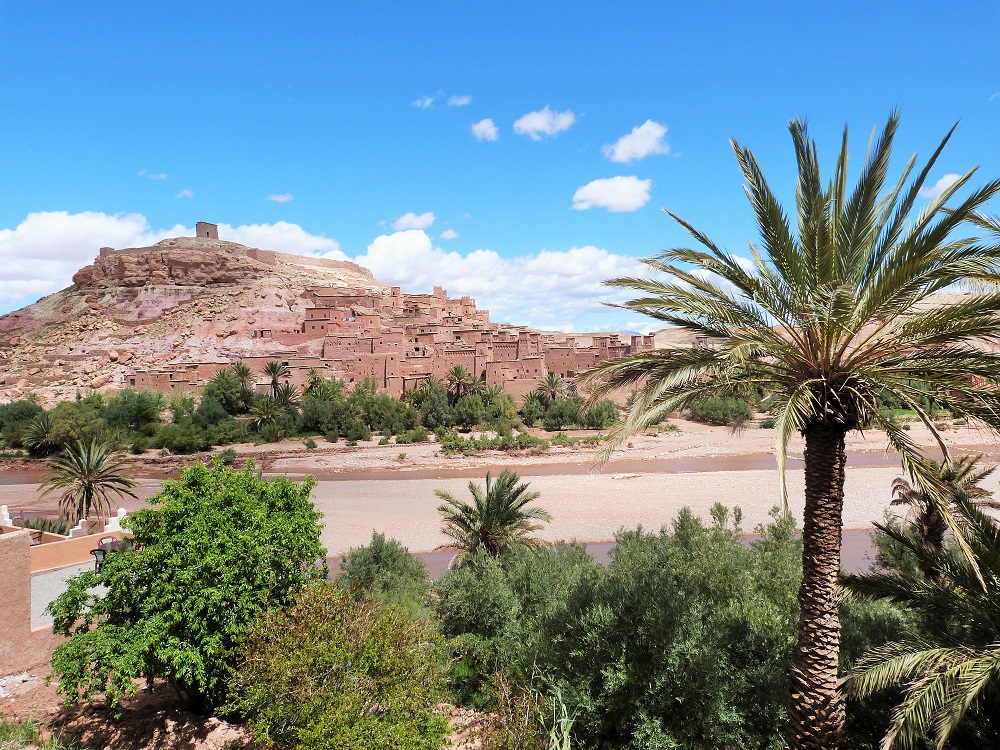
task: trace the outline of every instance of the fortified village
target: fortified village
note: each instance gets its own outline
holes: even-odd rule
[[[303,388],[308,371],[318,369],[327,377],[338,377],[350,384],[371,377],[378,388],[395,397],[419,386],[429,378],[443,379],[451,368],[460,365],[488,386],[500,386],[519,403],[552,372],[569,379],[598,362],[654,347],[653,336],[606,334],[591,335],[589,345],[579,345],[575,337],[546,334],[523,327],[491,322],[488,310],[478,310],[472,297],[449,298],[445,290],[436,285],[431,294],[404,294],[398,286],[378,289],[343,286],[308,286],[303,295],[307,303],[301,320],[292,329],[258,328],[244,332],[250,338],[273,345],[266,354],[244,356],[240,359],[260,376],[267,361],[279,359],[290,369],[289,383]],[[159,368],[129,372],[126,385],[138,389],[163,390],[198,387],[231,362],[175,362]],[[217,227],[200,221],[197,227],[198,236],[218,240]]]
[[[216,225],[198,222],[195,237],[168,238],[149,248],[101,249],[95,263],[75,273],[73,286],[0,318],[1,398],[14,400],[31,391],[47,399],[66,398],[83,389],[194,389],[202,386],[221,369],[240,359],[256,373],[262,391],[271,381],[262,375],[266,362],[278,359],[288,366],[290,383],[301,388],[311,368],[351,384],[372,377],[380,389],[396,397],[433,377],[442,378],[458,364],[490,386],[499,385],[519,402],[552,372],[568,379],[599,362],[625,354],[654,348],[654,336],[607,334],[558,335],[491,321],[489,311],[478,309],[472,297],[449,298],[444,288],[435,286],[431,294],[408,294],[378,282],[368,270],[353,263],[251,248],[219,239]]]

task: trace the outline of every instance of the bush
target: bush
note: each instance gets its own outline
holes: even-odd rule
[[[51,670],[68,702],[90,700],[103,693],[112,711],[137,691],[134,680],[163,678],[170,683],[193,711],[208,712],[222,705],[226,697],[226,678],[235,662],[231,654],[261,615],[286,607],[309,580],[325,575],[325,552],[320,543],[321,518],[309,498],[313,482],[294,483],[282,477],[265,481],[257,477],[252,461],[239,473],[216,462],[211,468],[196,463],[183,471],[179,480],[165,480],[162,492],[149,501],[152,506],[129,515],[127,524],[134,534],[132,547],[107,556],[100,572],[87,571],[69,580],[67,590],[50,605],[56,633],[72,637],[55,649]]]
[[[730,426],[742,424],[750,418],[752,411],[751,405],[745,401],[738,399],[726,397],[713,397],[694,401],[689,407],[689,411],[693,420],[710,424]]]
[[[312,450],[317,448],[317,444],[315,440],[311,437],[306,439],[302,442],[307,449]]]
[[[102,415],[109,425],[119,427],[135,429],[147,424],[160,422],[160,415],[166,404],[162,394],[145,390],[138,392],[132,389],[124,389],[113,397],[102,410]]]
[[[359,419],[351,419],[343,425],[342,432],[349,444],[353,442],[356,445],[358,441],[366,441],[371,439],[371,431],[366,423]]]
[[[429,434],[426,428],[421,426],[415,429],[404,432],[396,437],[396,444],[410,444],[427,442],[429,439]]]
[[[563,398],[558,398],[550,404],[543,418],[543,427],[549,431],[556,431],[580,423],[580,411],[582,404],[581,398],[574,396]]]
[[[190,416],[183,416],[179,423],[161,425],[151,443],[153,447],[166,449],[175,454],[188,454],[205,451],[212,447],[212,443],[205,431],[198,427]]]
[[[543,451],[548,449],[550,443],[546,440],[537,438],[525,433],[520,434],[516,437],[506,436],[471,438],[467,439],[454,432],[446,432],[439,440],[441,452],[447,455],[461,454],[466,455],[476,455],[487,450],[496,450],[507,451],[524,450]]]
[[[371,429],[386,435],[396,435],[402,432],[413,429],[417,425],[418,413],[415,408],[385,394],[379,394],[372,397],[366,405],[365,414],[367,423]]]
[[[429,603],[430,581],[427,571],[422,561],[414,556],[398,541],[375,532],[369,545],[351,549],[343,558],[339,581],[350,591],[363,594],[368,597],[423,607]]]
[[[761,421],[759,427],[762,429],[771,429],[775,428],[777,420],[773,417],[768,417]]]
[[[583,413],[580,418],[582,426],[588,429],[601,430],[608,428],[618,420],[618,409],[615,403],[609,400],[605,400],[599,402]]]
[[[283,426],[277,422],[269,422],[261,426],[259,433],[261,439],[266,443],[273,443],[278,442],[285,438],[287,433]]]
[[[240,649],[241,666],[231,681],[234,698],[229,708],[246,717],[261,742],[279,742],[294,748],[337,748],[345,750],[380,750],[387,747],[402,750],[437,750],[443,746],[449,722],[433,710],[446,697],[444,643],[425,620],[373,601],[353,598],[339,586],[322,583],[309,587],[290,610],[271,614],[260,621]]]
[[[222,465],[231,466],[234,464],[236,456],[235,451],[231,448],[227,448],[217,454],[216,460],[220,462]]]
[[[466,395],[458,399],[453,406],[454,415],[456,424],[466,429],[471,429],[483,423],[486,417],[486,408],[480,396],[476,395]]]
[[[139,455],[145,453],[149,447],[149,441],[145,438],[140,436],[133,441],[130,447],[131,454]]]
[[[454,413],[450,406],[448,392],[442,388],[430,388],[427,392],[419,408],[423,426],[430,430],[436,430],[439,426],[450,427],[455,423]]]
[[[560,621],[566,610],[566,598],[581,582],[600,576],[601,570],[581,544],[559,544],[554,547],[531,550],[516,549],[500,559],[481,554],[468,557],[461,567],[449,570],[436,582],[435,591],[439,598],[437,609],[443,634],[455,639],[458,660],[451,679],[457,697],[464,702],[482,703],[483,676],[500,670],[523,682],[529,678],[544,646],[540,638],[543,623]]]

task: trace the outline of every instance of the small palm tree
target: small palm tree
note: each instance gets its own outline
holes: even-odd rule
[[[945,544],[945,536],[948,526],[939,508],[939,502],[923,487],[904,478],[897,478],[892,485],[893,498],[892,506],[908,506],[911,524],[916,530],[923,543],[938,551],[943,551]],[[966,456],[950,462],[933,462],[941,485],[945,489],[944,500],[952,505],[960,499],[964,499],[979,507],[995,509],[1000,509],[1000,502],[993,500],[990,492],[979,486],[980,482],[992,474],[996,467],[983,468],[978,466],[981,456]],[[922,571],[930,577],[937,577],[938,571],[928,569]]]
[[[267,396],[262,396],[254,401],[249,413],[249,423],[252,428],[258,432],[266,425],[274,422],[281,418],[285,411],[279,403],[274,398]]]
[[[256,376],[248,365],[240,359],[232,365],[231,370],[239,381],[244,394],[252,395],[256,387]]]
[[[944,574],[934,580],[918,574],[876,573],[843,576],[842,584],[850,596],[871,600],[884,599],[902,604],[924,617],[919,633],[868,651],[854,666],[847,682],[848,692],[861,699],[891,687],[902,688],[902,700],[892,713],[890,728],[883,742],[882,748],[922,748],[926,737],[932,734],[938,748],[948,747],[949,738],[961,725],[981,714],[988,720],[995,714],[997,692],[1000,688],[1000,527],[967,497],[955,497],[954,512],[962,519],[974,563],[953,545],[935,549],[901,530],[879,527],[917,560],[919,569],[939,570]],[[991,738],[969,746],[996,747],[996,728]]]
[[[570,392],[568,383],[559,375],[555,373],[549,373],[544,381],[538,385],[536,392],[540,394],[546,404],[551,403],[559,398],[567,396]]]
[[[60,448],[59,443],[54,434],[54,422],[49,412],[42,412],[31,420],[22,439],[23,444],[33,456],[46,456],[56,452]]]
[[[483,385],[483,389],[481,394],[484,402],[488,406],[497,403],[504,395],[504,391],[502,386],[498,384],[486,387],[484,382]]]
[[[487,472],[485,488],[471,481],[468,486],[473,500],[471,505],[455,498],[445,490],[436,490],[434,494],[444,502],[437,508],[443,519],[443,532],[452,539],[460,551],[451,563],[458,565],[471,553],[482,551],[493,557],[498,557],[515,547],[536,548],[541,542],[531,534],[544,526],[537,521],[551,522],[551,514],[538,507],[525,507],[539,496],[539,492],[528,492],[528,483],[521,483],[517,474],[505,469],[495,480]]]
[[[272,397],[276,397],[281,378],[286,378],[290,377],[290,371],[287,365],[278,360],[271,360],[265,364],[263,370],[264,374],[270,378],[271,382],[271,391]]]
[[[301,400],[301,394],[294,386],[289,383],[281,383],[274,396],[274,400],[284,409],[291,409],[298,406]]]
[[[764,246],[751,246],[752,260],[737,259],[684,220],[671,214],[702,247],[672,249],[645,261],[656,278],[617,278],[608,284],[639,293],[623,307],[706,338],[708,344],[641,352],[597,365],[582,377],[583,384],[595,386],[591,400],[635,387],[638,392],[625,420],[616,428],[607,449],[708,394],[753,399],[761,392],[776,421],[776,449],[784,501],[784,464],[791,435],[801,433],[805,443],[805,504],[803,518],[803,576],[799,593],[798,641],[793,658],[788,741],[793,750],[836,750],[841,746],[845,723],[844,699],[839,684],[840,621],[836,582],[840,567],[847,434],[866,425],[883,430],[905,469],[933,497],[949,526],[959,523],[943,499],[937,472],[902,428],[879,413],[880,401],[892,400],[912,409],[935,437],[947,461],[947,448],[930,415],[939,406],[977,419],[994,430],[1000,427],[1000,355],[981,345],[1000,336],[1000,291],[947,302],[933,295],[954,285],[996,279],[1000,273],[1000,246],[964,234],[979,208],[1000,190],[1000,181],[990,182],[949,208],[946,204],[971,180],[971,170],[920,209],[915,202],[950,133],[908,186],[915,159],[910,160],[898,181],[887,182],[890,155],[899,119],[894,113],[872,144],[857,183],[849,183],[846,129],[832,181],[821,178],[817,149],[802,121],[789,124],[799,171],[792,222],[772,192],[753,153],[733,142]]]
[[[319,368],[314,367],[308,369],[305,380],[305,393],[308,394],[321,387],[327,380]]]
[[[89,518],[94,511],[99,519],[110,517],[111,510],[111,498],[125,496],[138,497],[132,489],[137,483],[123,472],[123,463],[110,446],[95,438],[85,443],[78,441],[68,447],[65,454],[52,459],[49,464],[50,470],[43,478],[41,498],[60,490],[59,505],[63,516],[72,523]]]
[[[456,400],[469,393],[477,379],[465,368],[460,365],[456,365],[446,374],[446,379],[449,389]]]

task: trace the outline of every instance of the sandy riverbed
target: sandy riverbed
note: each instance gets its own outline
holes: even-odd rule
[[[441,533],[434,490],[440,488],[466,498],[469,479],[481,481],[486,472],[508,466],[522,475],[541,496],[538,502],[553,515],[553,522],[541,533],[544,539],[610,540],[621,527],[657,529],[671,522],[685,505],[705,519],[713,503],[742,507],[746,531],[767,520],[770,509],[779,503],[778,478],[773,456],[774,430],[749,429],[739,433],[680,420],[678,431],[634,438],[598,474],[593,467],[596,449],[554,449],[544,454],[511,456],[495,453],[474,457],[442,457],[434,444],[349,448],[320,441],[320,448],[308,451],[296,440],[273,446],[239,446],[240,459],[255,458],[268,473],[286,473],[295,478],[311,474],[318,478],[313,497],[325,516],[324,542],[332,555],[367,542],[374,530],[395,536],[412,550],[430,550],[447,541]],[[890,484],[900,473],[894,456],[885,454],[883,434],[851,435],[844,519],[844,528],[868,528],[881,518],[890,500]],[[37,498],[38,473],[21,464],[16,471],[0,471],[0,502],[30,512],[52,511],[54,502]],[[989,461],[1000,462],[1000,445],[995,438],[982,431],[962,427],[945,432],[954,453],[985,452]],[[158,491],[161,475],[195,459],[176,457],[133,462],[134,475],[141,478],[140,496],[147,497]],[[791,511],[800,519],[803,501],[802,443],[797,439],[791,444],[787,478]],[[933,456],[939,457],[926,430],[915,424],[910,435]],[[130,510],[144,503],[127,499],[122,505]]]

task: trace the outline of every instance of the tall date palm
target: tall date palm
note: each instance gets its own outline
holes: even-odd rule
[[[617,278],[608,283],[640,294],[621,307],[688,330],[707,340],[708,345],[651,350],[598,365],[582,378],[593,400],[614,391],[636,389],[635,401],[606,451],[628,436],[707,395],[730,395],[752,399],[764,392],[768,408],[777,415],[776,434],[783,503],[785,458],[790,437],[798,431],[805,439],[805,506],[803,520],[803,578],[799,594],[798,639],[793,658],[788,739],[791,748],[835,750],[841,746],[845,720],[843,695],[838,685],[840,627],[835,589],[839,568],[847,434],[864,426],[881,428],[912,478],[938,498],[941,493],[935,470],[903,429],[878,413],[880,398],[891,397],[914,411],[938,441],[946,461],[948,453],[925,404],[946,408],[996,427],[1000,424],[1000,357],[979,344],[1000,338],[1000,291],[942,299],[932,295],[969,281],[988,284],[1000,270],[1000,248],[963,233],[979,208],[1000,190],[1000,181],[991,182],[947,206],[971,178],[974,169],[919,207],[920,192],[951,131],[912,181],[916,159],[910,159],[896,182],[888,181],[890,154],[899,119],[894,112],[870,147],[857,183],[849,185],[847,129],[830,182],[821,180],[817,149],[801,120],[789,123],[798,167],[794,218],[790,220],[769,186],[752,151],[732,142],[761,235],[760,246],[750,245],[750,260],[733,257],[688,223],[668,212],[702,247],[671,249],[645,261],[655,278]],[[938,507],[949,526],[958,523],[950,507],[942,500]]]

